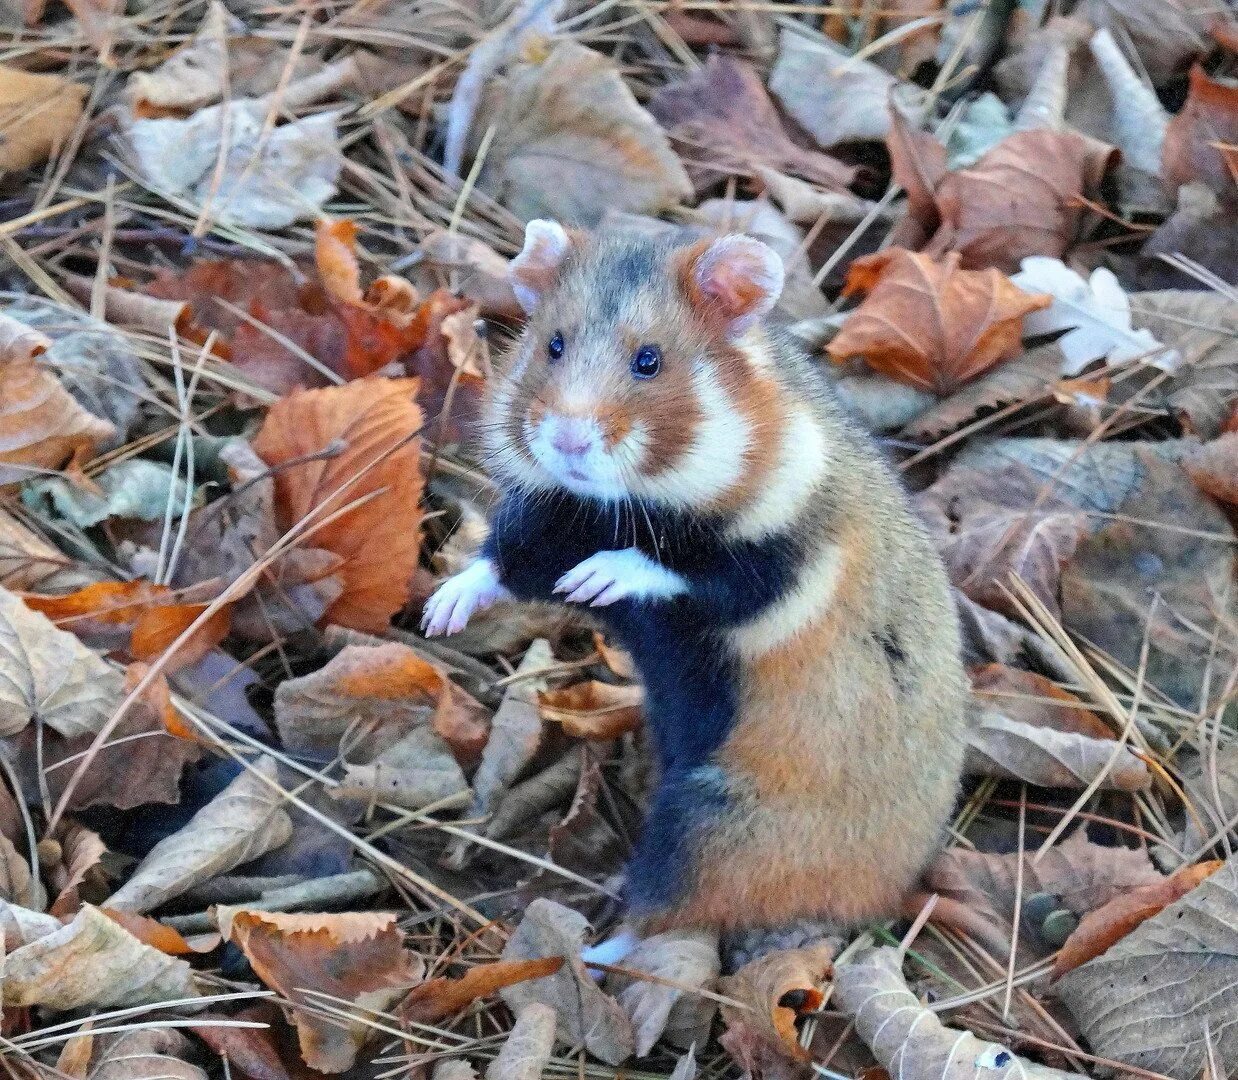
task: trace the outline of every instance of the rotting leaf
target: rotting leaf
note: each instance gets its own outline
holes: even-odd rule
[[[561,725],[565,733],[577,738],[608,740],[639,729],[643,722],[643,688],[638,685],[617,685],[592,680],[566,687],[537,693],[542,719]]]
[[[1023,316],[1049,305],[1050,297],[1027,294],[997,270],[971,271],[961,269],[961,256],[951,251],[939,262],[927,256],[899,249],[891,249],[855,260],[848,275],[846,293],[868,292],[863,304],[848,316],[839,334],[826,346],[830,357],[839,362],[858,356],[877,372],[943,396],[1020,351]]]
[[[326,1073],[344,1072],[353,1066],[358,1050],[374,1029],[360,1021],[342,1024],[310,1010],[321,1001],[305,991],[315,991],[369,1009],[384,1010],[404,991],[421,980],[425,964],[405,947],[394,914],[371,912],[335,914],[284,914],[228,908],[216,912],[223,935],[240,947],[262,981],[292,1002],[302,1056],[310,1066]]]
[[[741,1009],[728,1004],[722,1005],[722,1016],[731,1031],[751,1026],[761,1039],[780,1048],[783,1054],[800,1061],[809,1060],[810,1054],[800,1044],[795,1022],[797,1017],[816,1011],[824,999],[822,988],[832,969],[834,945],[828,941],[807,948],[779,950],[754,959],[734,974],[719,981],[719,992],[746,1007]]]
[[[277,772],[273,759],[261,758],[194,815],[184,828],[160,841],[147,854],[128,881],[107,900],[108,908],[143,914],[200,883],[252,859],[286,842],[293,828],[278,791],[254,773],[274,782]]]
[[[281,467],[275,476],[276,504],[279,526],[286,531],[313,516],[312,543],[345,559],[339,571],[345,588],[342,595],[328,608],[323,621],[371,632],[382,632],[407,600],[419,549],[421,477],[419,435],[423,415],[414,400],[417,380],[371,378],[336,387],[292,393],[272,406],[254,442],[254,449],[269,466]],[[344,448],[333,456],[291,465],[292,461],[321,453],[339,442]]]
[[[1163,149],[1165,179],[1174,186],[1201,180],[1217,192],[1238,193],[1238,81],[1222,77],[1212,78],[1197,64],[1191,69],[1189,94],[1185,105],[1169,122]]]

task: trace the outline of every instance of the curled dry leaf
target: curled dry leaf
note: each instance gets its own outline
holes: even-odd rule
[[[1195,1077],[1214,1060],[1227,1072],[1238,1059],[1238,1027],[1232,1021],[1238,1013],[1238,863],[1233,858],[1194,889],[1134,929],[1099,957],[1066,974],[1056,987],[1095,1054],[1182,1080]]]
[[[617,685],[592,680],[568,687],[537,693],[543,720],[560,724],[566,734],[579,738],[608,740],[639,729],[643,722],[643,688],[638,685]]]
[[[699,191],[708,188],[720,178],[738,173],[752,175],[759,166],[789,171],[831,188],[844,189],[856,178],[857,169],[819,152],[804,149],[790,140],[757,72],[749,64],[717,52],[710,57],[703,68],[679,82],[661,88],[650,101],[649,111],[668,131],[688,164]]]
[[[406,950],[394,914],[373,912],[334,914],[282,914],[223,907],[216,912],[222,934],[241,949],[261,980],[295,1005],[314,1006],[322,1002],[305,991],[313,991],[359,1005],[364,1010],[385,1010],[402,992],[421,980],[425,965],[418,956]],[[305,1008],[294,1008],[293,1017],[303,1058],[313,1068],[330,1073],[344,1072],[353,1066],[358,1050],[374,1029],[361,1022],[341,1023]]]
[[[206,1080],[206,1072],[184,1059],[192,1052],[191,1042],[182,1034],[170,1027],[127,1031],[111,1037],[97,1053],[95,1061],[87,1076],[87,1080]]]
[[[22,907],[41,910],[45,903],[46,896],[40,896],[41,888],[36,878],[32,876],[30,865],[11,840],[6,836],[0,833],[0,900]]]
[[[50,884],[58,892],[49,912],[59,918],[76,914],[81,906],[80,888],[89,882],[92,888],[100,888],[100,895],[106,890],[101,861],[108,848],[96,833],[76,823],[69,822],[57,833],[57,842],[60,846],[60,857],[48,868]]]
[[[4,118],[4,138],[0,145],[0,173],[20,171],[42,163],[70,138],[81,117],[88,87],[53,74],[37,74],[6,65],[0,65],[0,113]]]
[[[1112,729],[1105,723],[1074,694],[1060,687],[1050,679],[1037,673],[999,663],[992,663],[971,672],[973,694],[982,704],[1010,718],[1033,726],[1054,728],[1061,731],[1074,732],[1098,739],[1113,739]]]
[[[1105,953],[1108,949],[1147,920],[1184,896],[1223,865],[1221,861],[1215,860],[1182,868],[1161,882],[1142,886],[1117,896],[1104,905],[1084,915],[1078,926],[1059,951],[1054,962],[1052,973],[1054,979]]]
[[[520,1009],[514,1026],[507,1036],[499,1053],[487,1068],[485,1080],[541,1080],[553,1051],[557,1018],[554,1008],[547,1004],[532,1002]]]
[[[1017,1077],[1029,1080],[1083,1080],[1082,1074],[1063,1072],[1017,1056],[1004,1046],[983,1040],[968,1031],[945,1027],[935,1013],[920,1002],[907,985],[901,972],[901,952],[889,946],[865,951],[835,968],[835,1001],[854,1021],[857,1032],[890,1075],[910,1080],[1011,1080]]]
[[[24,937],[21,945],[8,951],[3,986],[3,1004],[18,1006],[36,1005],[55,1010],[118,1007],[197,997],[192,971],[185,961],[168,956],[143,943],[96,908],[86,904],[72,920],[63,926],[53,919],[33,936]],[[8,910],[7,917],[21,914]]]
[[[89,459],[97,445],[111,438],[116,433],[112,424],[83,409],[52,372],[44,369],[36,358],[50,347],[52,340],[23,323],[0,312],[0,488],[26,480],[45,471],[76,466]]]
[[[1169,123],[1163,149],[1164,174],[1166,181],[1176,186],[1200,180],[1216,191],[1234,195],[1238,186],[1238,81],[1221,77],[1211,78],[1198,63],[1191,70],[1189,95],[1183,108]]]
[[[413,399],[419,383],[414,379],[365,379],[342,386],[293,393],[272,406],[253,445],[259,455],[269,466],[286,466],[275,475],[276,507],[279,525],[286,531],[311,518],[313,544],[345,559],[339,573],[345,589],[324,615],[324,621],[372,632],[382,632],[407,600],[419,549],[421,477],[419,441],[423,415]],[[294,459],[320,453],[341,442],[344,448],[332,457],[289,466]]]
[[[868,296],[826,348],[831,358],[840,362],[859,355],[875,370],[897,380],[944,395],[1020,351],[1024,315],[1049,305],[1050,297],[1025,293],[996,269],[975,272],[961,269],[961,255],[951,252],[941,261],[900,249],[892,249],[855,260],[849,273],[845,293],[868,292]]]
[[[540,897],[528,906],[521,922],[503,950],[504,961],[563,957],[566,963],[554,974],[536,981],[524,982],[499,991],[510,1009],[518,1013],[532,1003],[551,1006],[557,1014],[557,1036],[560,1042],[570,1045],[584,1045],[589,1052],[608,1064],[617,1066],[632,1055],[635,1045],[632,1026],[624,1010],[598,987],[579,957],[589,925],[582,914]]]
[[[834,946],[824,942],[813,947],[774,951],[751,961],[733,975],[720,980],[719,992],[747,1007],[742,1010],[726,1003],[722,1007],[722,1015],[731,1031],[750,1026],[764,1042],[778,1046],[785,1055],[800,1061],[810,1060],[810,1053],[800,1044],[795,1022],[797,1017],[817,1010],[824,999],[822,988],[832,969]]]
[[[1112,739],[1101,739],[1045,726],[1035,726],[986,709],[969,731],[966,771],[971,774],[1017,779],[1046,788],[1082,789],[1095,782],[1102,788],[1129,792],[1147,790],[1152,784],[1152,774],[1145,762],[1128,746],[1118,747]]]
[[[717,1006],[712,1000],[695,994],[695,990],[712,990],[721,970],[717,935],[711,932],[671,931],[646,938],[620,963],[623,968],[653,976],[650,981],[614,974],[608,978],[608,988],[616,989],[619,1002],[631,1020],[636,1035],[636,1056],[647,1056],[657,1041],[663,1037],[675,1047],[685,1048],[706,1042]]]
[[[609,58],[569,40],[560,41],[542,63],[528,66],[515,74],[503,95],[502,107],[487,120],[497,131],[479,183],[520,218],[552,217],[570,224],[595,225],[606,210],[652,213],[672,207],[692,194],[688,176],[655,120],[641,107]]]
[[[542,959],[494,962],[475,966],[459,978],[436,977],[425,981],[411,991],[401,1004],[399,1011],[401,1016],[419,1024],[433,1024],[460,1011],[477,1000],[495,993],[501,989],[519,983],[552,975],[562,967],[562,957],[546,957]]]
[[[107,907],[142,914],[210,879],[279,846],[288,839],[293,828],[278,791],[257,775],[274,782],[278,771],[271,758],[262,758],[238,777],[192,817],[185,827],[156,844],[139,865],[129,880],[108,899]]]
[[[168,955],[175,956],[184,956],[211,950],[195,948],[174,928],[147,916],[105,908],[100,908],[105,915],[127,930],[142,942]],[[215,944],[219,943],[219,936],[215,935]]]
[[[422,239],[419,249],[432,269],[454,271],[458,276],[460,294],[467,300],[477,304],[482,314],[494,318],[523,318],[523,310],[517,301],[508,276],[508,260],[483,241],[437,229]]]

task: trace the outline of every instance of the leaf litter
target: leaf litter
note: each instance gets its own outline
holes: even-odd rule
[[[926,1],[787,5],[385,2],[301,9],[200,3],[8,5],[0,22],[0,762],[0,917],[5,937],[4,1058],[21,1075],[295,1078],[329,1074],[507,1080],[575,1074],[903,1077],[1100,1076],[1117,1067],[1149,1080],[1235,1073],[1238,635],[1238,349],[1232,223],[1238,204],[1238,31],[1223,6],[1189,0],[970,6]],[[778,312],[901,471],[954,582],[973,689],[968,775],[947,842],[906,915],[850,941],[817,928],[775,928],[763,947],[681,931],[658,934],[604,973],[581,964],[580,946],[614,930],[620,873],[653,781],[633,663],[575,614],[503,604],[446,642],[415,632],[423,600],[479,546],[492,493],[474,427],[494,362],[523,318],[505,273],[529,217],[687,236],[742,229],[777,248],[789,270]]]

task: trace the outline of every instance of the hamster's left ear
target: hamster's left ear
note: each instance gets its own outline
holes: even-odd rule
[[[532,314],[543,296],[557,283],[561,266],[570,252],[572,241],[567,231],[558,222],[535,218],[526,225],[524,247],[518,256],[511,262],[508,273],[516,298],[527,314]]]
[[[732,234],[713,241],[703,241],[685,251],[680,275],[689,300],[721,318],[726,324],[728,336],[737,337],[770,311],[779,299],[784,284],[784,270],[782,260],[775,251],[765,244],[746,235]]]

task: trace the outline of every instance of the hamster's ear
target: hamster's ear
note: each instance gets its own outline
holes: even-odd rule
[[[509,278],[518,301],[527,314],[532,314],[543,296],[556,284],[561,266],[569,254],[572,242],[567,232],[557,221],[534,219],[526,225],[524,248],[509,266]]]
[[[728,335],[734,337],[741,334],[771,310],[778,301],[784,282],[784,270],[781,258],[767,245],[748,236],[732,234],[713,241],[703,241],[686,250],[682,268],[683,283],[690,301],[715,313],[726,323]]]

